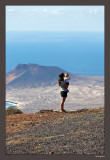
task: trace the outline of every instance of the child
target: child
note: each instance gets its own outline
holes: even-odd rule
[[[69,85],[69,82],[70,78],[68,73],[65,73],[64,76],[64,80],[67,86],[67,90]],[[68,91],[69,91],[70,90],[68,90]]]

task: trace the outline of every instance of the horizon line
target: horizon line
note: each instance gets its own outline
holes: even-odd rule
[[[104,32],[104,30],[86,30],[88,31],[84,30],[8,30],[5,32]]]

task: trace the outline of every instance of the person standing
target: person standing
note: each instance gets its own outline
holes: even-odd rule
[[[62,112],[66,112],[64,109],[64,103],[66,99],[68,91],[67,87],[68,89],[68,87],[65,82],[64,79],[64,73],[61,73],[59,74],[58,83],[61,88],[61,93],[60,91],[62,99],[61,104],[61,110]]]

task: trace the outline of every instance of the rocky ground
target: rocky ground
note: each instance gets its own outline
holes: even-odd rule
[[[6,154],[76,154],[87,154],[100,155],[104,155],[104,108],[98,108],[94,109],[84,109],[76,111],[64,113],[56,112],[51,110],[37,113],[35,114],[23,114],[6,116]]]

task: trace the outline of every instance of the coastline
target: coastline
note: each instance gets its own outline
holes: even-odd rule
[[[11,101],[8,100],[8,102],[6,99],[5,103],[5,107],[6,109],[11,106],[12,108],[12,105],[15,109],[16,108],[18,103]]]
[[[9,101],[6,100],[5,102],[8,103],[17,104],[19,103],[14,102],[7,100]]]

